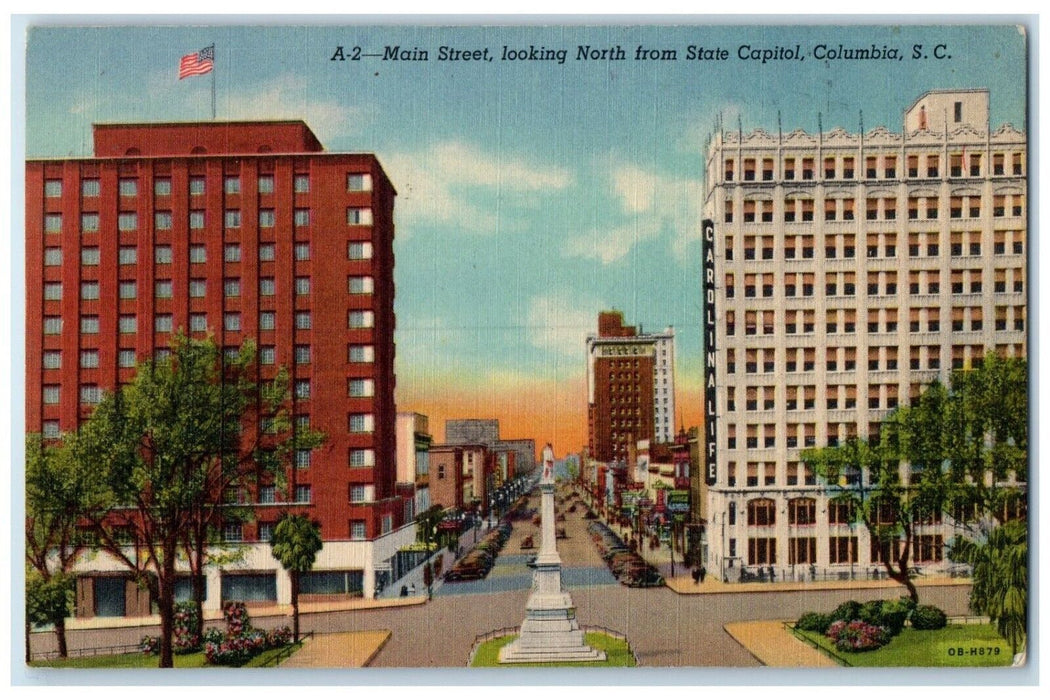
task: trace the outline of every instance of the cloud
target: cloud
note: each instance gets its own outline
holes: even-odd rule
[[[358,132],[371,121],[372,110],[366,106],[343,104],[333,99],[311,99],[311,86],[300,78],[289,74],[276,77],[247,91],[234,92],[220,98],[218,108],[224,119],[301,119],[307,123],[322,143],[327,144],[350,133]]]
[[[582,363],[586,334],[596,332],[598,310],[606,307],[601,300],[575,290],[561,289],[532,297],[529,301],[527,321],[530,330],[529,339],[533,346],[551,354],[575,358]]]
[[[398,210],[399,223],[416,223],[437,224],[458,228],[462,233],[487,234],[507,223],[508,214],[502,210],[504,204],[511,203],[533,208],[543,202],[535,193],[562,190],[572,183],[572,176],[566,169],[534,162],[501,153],[487,153],[475,145],[462,141],[450,140],[433,143],[421,151],[389,154],[383,157],[384,166],[399,189]]]
[[[629,163],[612,163],[608,169],[610,190],[620,209],[620,222],[609,226],[598,226],[567,241],[565,251],[568,255],[598,260],[605,266],[621,260],[637,245],[669,234],[671,247],[679,257],[684,259],[690,243],[699,240],[703,190],[701,180],[664,175]]]

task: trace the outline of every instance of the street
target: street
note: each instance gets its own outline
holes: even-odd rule
[[[563,584],[570,590],[581,625],[601,625],[625,634],[643,666],[724,667],[761,665],[722,629],[728,621],[792,619],[809,610],[828,610],[850,598],[861,600],[898,595],[898,589],[868,590],[830,590],[709,593],[702,595],[680,595],[667,588],[629,588],[614,581],[598,554],[586,530],[583,507],[571,514],[561,507],[567,518],[557,526],[566,528],[568,537],[557,541],[563,564]],[[390,629],[392,637],[370,665],[374,667],[464,667],[475,636],[503,627],[516,627],[523,620],[532,574],[525,563],[530,552],[521,550],[521,540],[539,529],[529,520],[514,522],[514,531],[487,578],[477,582],[443,583],[436,588],[434,600],[424,605],[303,614],[301,629],[320,633]],[[99,630],[69,631],[70,648],[137,643],[144,634],[157,634],[156,628],[136,627]],[[920,588],[922,602],[939,606],[950,615],[967,614],[968,586],[931,587]],[[266,628],[288,623],[287,617],[253,618],[255,626]],[[52,633],[33,634],[34,649],[52,648]],[[539,497],[533,494],[529,507],[536,507]]]

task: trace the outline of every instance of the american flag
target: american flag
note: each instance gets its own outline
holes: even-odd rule
[[[215,47],[214,44],[196,52],[185,55],[181,58],[179,66],[179,80],[187,77],[201,75],[211,72],[214,64],[214,53]]]

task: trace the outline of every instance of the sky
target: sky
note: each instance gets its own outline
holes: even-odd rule
[[[644,330],[676,329],[676,425],[697,426],[701,418],[700,247],[704,149],[719,116],[727,128],[757,129],[790,131],[842,127],[853,132],[882,125],[899,132],[903,111],[926,90],[983,87],[991,90],[991,123],[1026,129],[1026,41],[1013,26],[686,26],[342,26],[314,25],[35,27],[28,33],[25,140],[27,157],[89,156],[93,122],[211,120],[212,75],[177,81],[179,57],[214,43],[217,119],[304,119],[329,151],[375,152],[398,191],[396,218],[397,410],[428,414],[435,439],[443,439],[445,418],[500,418],[503,437],[552,442],[560,456],[586,445],[586,336],[596,332],[598,311],[615,308]],[[819,60],[814,47],[898,48],[903,60]],[[802,60],[741,60],[740,49],[798,49]],[[492,61],[438,61],[440,47],[489,51]],[[627,61],[576,60],[579,47],[624,49]],[[383,61],[385,47],[429,51],[430,61]],[[638,47],[677,50],[677,60],[635,60]],[[689,60],[688,46],[727,50],[725,60]],[[527,55],[534,48],[536,60],[500,60],[505,48]],[[566,49],[565,61],[543,60],[544,49]],[[949,58],[933,58],[933,48],[942,43]],[[347,60],[331,60],[340,45]]]

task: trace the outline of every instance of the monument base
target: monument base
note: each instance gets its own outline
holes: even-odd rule
[[[568,600],[568,595],[563,596],[542,596],[543,600],[537,600],[538,596],[532,596],[527,607],[527,615],[522,625],[519,638],[500,649],[499,663],[551,663],[575,661],[606,661],[606,653],[588,646],[584,639],[584,632],[580,629],[569,600],[569,607],[534,607],[537,603],[552,602],[551,598],[562,598],[561,602]]]

